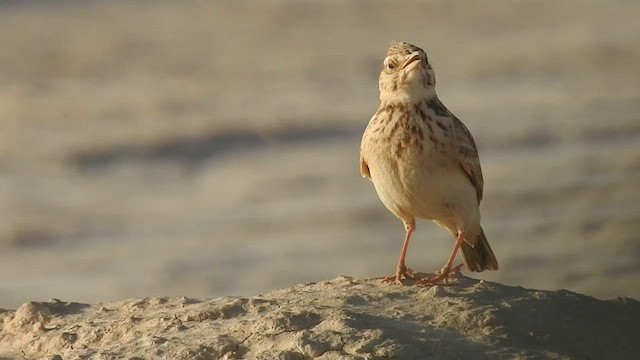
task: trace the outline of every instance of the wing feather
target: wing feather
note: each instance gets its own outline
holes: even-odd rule
[[[368,165],[362,156],[360,156],[360,172],[362,176],[366,178],[371,179],[371,177]]]
[[[454,155],[476,189],[478,204],[482,200],[483,194],[483,188],[484,184],[482,172],[478,154],[475,142],[471,134],[464,124],[457,118],[453,115],[453,125],[456,149],[452,149]]]

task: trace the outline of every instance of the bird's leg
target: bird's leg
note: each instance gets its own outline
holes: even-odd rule
[[[411,235],[415,228],[415,223],[413,220],[411,223],[404,222],[406,233],[405,238],[397,266],[395,275],[383,278],[382,281],[386,283],[391,283],[393,282],[400,285],[402,284],[401,280],[413,277],[414,270],[405,266],[405,259]]]
[[[453,262],[461,245],[465,238],[465,232],[459,231],[456,241],[447,262],[437,275],[433,277],[429,278],[420,279],[415,285],[435,285],[439,283],[444,280],[445,283],[448,284],[448,277],[450,273],[457,273],[462,265],[462,264],[452,267]]]

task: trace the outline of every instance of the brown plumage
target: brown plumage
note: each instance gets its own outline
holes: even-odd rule
[[[479,204],[483,195],[483,178],[475,143],[467,127],[444,106],[435,94],[435,75],[423,50],[410,43],[391,43],[379,78],[380,106],[371,119],[363,135],[360,152],[360,169],[363,176],[371,179],[382,202],[395,215],[403,221],[406,232],[405,239],[395,275],[384,280],[400,283],[414,271],[405,266],[404,260],[411,235],[415,227],[415,217],[430,219],[453,234],[456,240],[449,259],[438,275],[418,282],[431,284],[447,281],[457,250],[461,249],[466,267],[472,271],[498,270],[498,263],[480,225]]]

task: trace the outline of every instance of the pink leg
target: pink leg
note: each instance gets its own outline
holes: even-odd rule
[[[453,262],[461,245],[464,240],[465,236],[463,232],[459,232],[455,243],[451,253],[446,264],[435,277],[421,279],[415,284],[420,285],[426,284],[427,285],[434,285],[439,283],[444,280],[445,283],[448,284],[448,276],[451,272],[455,273],[458,272],[462,264],[452,267]]]
[[[401,252],[396,271],[395,275],[383,278],[382,281],[386,283],[390,283],[393,282],[397,284],[402,285],[401,280],[406,279],[412,277],[414,270],[405,266],[405,259],[411,235],[415,228],[415,223],[408,223],[404,222],[405,226],[406,232],[405,238]]]

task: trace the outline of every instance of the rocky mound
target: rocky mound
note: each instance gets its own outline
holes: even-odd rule
[[[0,315],[0,359],[260,359],[515,359],[632,359],[640,353],[640,302],[627,298],[603,301],[567,291],[539,291],[476,280],[460,275],[451,285],[427,287],[384,285],[377,280],[342,277],[327,281],[300,285],[248,298],[193,299],[189,298],[145,298],[91,305],[56,300],[25,303],[17,311],[1,310]]]

